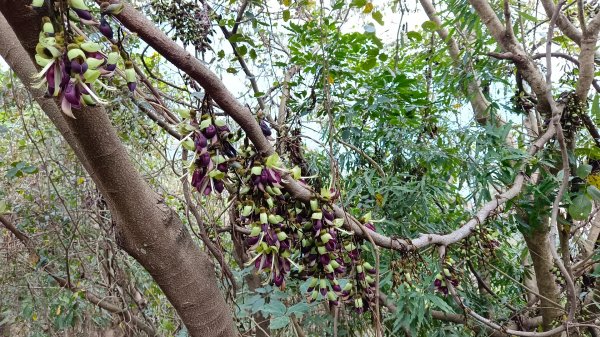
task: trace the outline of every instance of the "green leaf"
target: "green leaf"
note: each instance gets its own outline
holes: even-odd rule
[[[289,10],[284,10],[283,13],[283,18],[284,22],[286,22],[290,20],[291,15]]]
[[[239,42],[244,40],[246,38],[241,34],[237,34],[237,33],[232,35],[227,39],[232,43]]]
[[[282,317],[278,317],[272,320],[269,327],[271,328],[269,329],[275,330],[283,328],[287,326],[290,322],[290,318],[287,316],[280,316]]]
[[[591,108],[591,114],[592,116],[595,120],[600,119],[600,97],[597,93],[594,97]]]
[[[257,58],[257,54],[255,49],[251,49],[249,53],[251,59],[254,60]]]
[[[417,41],[417,42],[422,41],[422,35],[419,33],[415,31],[409,31],[408,33],[407,31],[407,36],[409,39]]]
[[[286,311],[286,307],[281,301],[277,300],[271,300],[269,303],[264,305],[264,306],[261,310],[262,312],[267,313],[274,317],[278,317],[284,315]]]
[[[182,143],[182,145],[186,150],[191,151],[195,151],[195,144],[193,140],[189,138]]]
[[[288,308],[287,311],[286,315],[290,315],[295,314],[293,315],[297,318],[301,318],[304,314],[308,312],[310,308],[308,304],[305,302],[300,302]]]
[[[587,191],[588,195],[596,201],[600,201],[600,189],[596,188],[598,187],[591,185],[587,187]]]
[[[248,50],[246,46],[244,45],[240,45],[242,46],[238,46],[237,49],[238,53],[242,56],[246,55],[246,54]]]
[[[589,197],[583,194],[580,194],[572,200],[572,202],[568,209],[569,214],[576,220],[584,220],[588,217],[591,212],[592,208],[592,203]]]
[[[353,0],[350,4],[351,7],[357,7],[361,8],[365,6],[367,4],[367,0]]]
[[[381,25],[383,26],[384,25],[383,16],[381,12],[379,11],[375,11],[373,12],[372,13],[372,18]]]
[[[443,300],[440,298],[436,296],[428,296],[429,301],[433,304],[433,306],[438,308],[445,312],[452,312],[452,308]]]
[[[375,67],[377,63],[377,59],[375,58],[370,58],[362,64],[361,67],[363,70],[367,71]]]
[[[435,22],[431,21],[426,21],[420,26],[426,31],[435,31],[440,28],[439,27]]]
[[[576,168],[576,174],[579,178],[584,179],[590,174],[592,170],[592,166],[588,164],[583,164]]]
[[[234,74],[238,72],[235,68],[231,67],[230,67],[225,70],[229,73],[230,73]]]
[[[517,11],[517,12],[520,16],[526,20],[531,21],[535,23],[537,23],[539,20],[535,17],[529,14],[522,11]]]

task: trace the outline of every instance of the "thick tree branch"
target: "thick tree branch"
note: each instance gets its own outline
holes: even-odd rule
[[[577,27],[575,27],[565,15],[559,12],[557,17],[556,24],[563,33],[577,44],[580,45],[582,37],[582,34]],[[556,12],[556,8],[555,4],[553,0],[540,0],[548,17],[548,18],[552,18]]]
[[[468,64],[465,69],[461,61],[460,51],[458,45],[454,39],[450,37],[448,31],[444,28],[439,18],[431,0],[420,0],[421,5],[425,11],[429,19],[434,22],[438,28],[436,32],[446,44],[450,55],[453,61],[455,68],[460,71],[464,71],[469,75],[470,79],[464,91],[466,96],[470,103],[475,114],[475,118],[480,125],[484,125],[489,121],[490,115],[489,108],[490,104],[483,94],[479,84],[476,78],[474,69]],[[499,117],[495,116],[493,122],[499,125],[505,124]]]
[[[504,51],[512,54],[515,64],[523,77],[529,84],[536,95],[538,100],[538,110],[547,116],[551,116],[551,106],[552,102],[548,100],[547,96],[548,88],[543,76],[534,63],[513,36],[506,33],[505,28],[488,2],[484,0],[469,0],[469,1],[478,14],[480,18],[496,41],[500,45]]]
[[[76,112],[77,119],[64,119],[56,124],[58,128],[65,125],[80,148],[76,152],[106,200],[117,229],[119,244],[148,270],[178,312],[192,336],[234,336],[233,322],[230,311],[218,289],[213,267],[206,254],[201,252],[172,210],[167,207],[161,197],[152,191],[135,168],[109,120],[106,112],[101,108],[86,108]],[[31,75],[37,72],[31,58],[38,40],[39,28],[42,14],[28,9],[29,0],[0,2],[0,10],[16,32],[16,39],[7,24],[2,25],[0,45],[0,53],[22,81],[27,85]],[[23,47],[14,42],[18,39]],[[43,99],[34,95],[37,101]]]

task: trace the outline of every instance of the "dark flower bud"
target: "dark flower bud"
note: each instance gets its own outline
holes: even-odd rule
[[[69,103],[74,106],[79,106],[81,97],[81,94],[79,89],[72,81],[70,82],[69,82],[64,92],[64,96]]]
[[[277,287],[281,287],[282,286],[284,282],[284,278],[282,274],[276,274],[274,278],[274,283]]]
[[[217,129],[219,133],[229,133],[230,131],[230,127],[229,129],[228,125],[221,125],[223,126],[218,126]]]
[[[326,287],[322,288],[320,288],[320,292],[322,296],[326,296],[328,291]]]
[[[270,128],[264,120],[261,120],[259,124],[263,134],[266,137],[268,137],[272,135],[272,132]]]
[[[107,39],[112,40],[114,35],[111,27],[107,20],[106,20],[103,15],[102,18],[101,17],[99,28],[98,28],[102,35],[104,35]]]
[[[318,232],[322,229],[322,221],[320,220],[316,220],[313,225],[313,229],[316,233],[318,237],[319,234]]]
[[[204,152],[206,153],[201,154],[198,159],[198,162],[201,167],[207,167],[210,165],[211,159],[210,155],[208,152]]]
[[[196,170],[193,172],[192,179],[192,183],[191,181],[192,186],[193,186],[198,189],[200,188],[205,174],[203,171],[204,170]]]
[[[222,180],[214,179],[213,178],[213,182],[215,190],[218,193],[222,193],[224,189],[224,182]]]
[[[195,141],[196,151],[201,152],[202,150],[202,149],[206,148],[208,144],[207,139],[202,133],[196,133],[195,136]]]
[[[256,237],[247,237],[246,240],[247,245],[251,246],[256,244],[259,240],[259,236],[254,236]]]
[[[203,131],[204,135],[208,138],[213,138],[216,134],[217,131],[215,126],[211,124],[206,128]]]
[[[265,185],[269,183],[269,179],[268,174],[266,169],[263,169],[260,176],[260,182]]]
[[[330,221],[333,221],[334,219],[334,214],[330,212],[324,208],[323,207],[322,211],[324,218]]]
[[[91,15],[90,11],[82,9],[72,8],[80,19],[85,20],[93,20],[93,16]]]
[[[368,222],[370,223],[366,223],[364,226],[368,228],[373,231],[376,231],[375,227],[372,223]]]
[[[137,86],[137,83],[135,82],[129,82],[127,83],[128,89],[132,92],[134,92]]]
[[[217,169],[222,172],[227,172],[228,168],[227,164],[223,163],[221,163],[217,165]]]

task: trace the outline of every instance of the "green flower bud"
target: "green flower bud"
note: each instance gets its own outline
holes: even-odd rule
[[[262,167],[258,166],[254,166],[253,168],[252,166],[251,173],[254,175],[260,175],[262,172]]]
[[[252,213],[254,207],[251,205],[245,205],[241,213],[242,216],[247,217]]]
[[[318,200],[314,199],[312,199],[311,201],[310,199],[310,204],[312,212],[313,211],[319,211],[319,205]]]
[[[321,234],[320,238],[322,242],[326,244],[327,243],[332,239],[332,236],[328,233],[326,233],[322,235]]]
[[[251,237],[255,237],[259,235],[261,233],[261,229],[260,226],[255,226],[253,227],[252,227],[250,235]]]
[[[324,246],[319,246],[318,248],[317,246],[318,253],[321,255],[327,254],[328,253],[326,247]]]

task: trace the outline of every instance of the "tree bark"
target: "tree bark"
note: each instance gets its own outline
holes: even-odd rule
[[[540,296],[540,312],[543,318],[542,323],[544,330],[550,330],[552,321],[561,314],[561,308],[557,307],[559,291],[554,274],[552,272],[554,265],[553,259],[550,250],[549,238],[547,232],[542,229],[528,234],[524,234],[525,240],[532,260],[535,273],[535,279]]]
[[[213,266],[208,256],[199,249],[173,210],[166,206],[163,199],[151,189],[134,166],[111,124],[106,111],[100,107],[88,107],[75,112],[77,119],[66,118],[61,114],[56,101],[42,97],[39,91],[32,90],[33,95],[71,146],[107,201],[116,228],[120,246],[146,268],[163,291],[180,316],[191,336],[236,336],[230,310],[218,288]],[[1,0],[0,11],[14,32],[19,43],[15,43],[13,32],[4,23],[1,27],[0,53],[26,86],[31,89],[30,77],[37,71],[31,59],[38,37],[42,13],[28,9],[29,0],[10,1]]]

